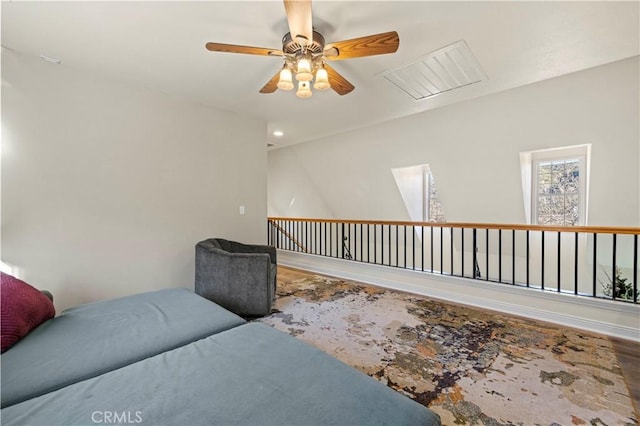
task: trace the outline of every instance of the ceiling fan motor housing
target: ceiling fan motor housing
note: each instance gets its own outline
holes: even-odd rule
[[[325,44],[325,38],[319,33],[313,30],[313,40],[305,46],[303,46],[297,41],[293,39],[290,32],[285,34],[282,40],[282,51],[288,55],[296,55],[309,53],[313,56],[321,55],[323,53]]]

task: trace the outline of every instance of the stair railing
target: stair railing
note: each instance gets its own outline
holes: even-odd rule
[[[593,227],[579,226],[571,227],[469,223],[444,223],[290,218],[270,217],[268,221],[268,242],[278,249],[430,273],[453,276],[591,297],[603,298],[638,304],[638,239],[640,228],[624,227]]]

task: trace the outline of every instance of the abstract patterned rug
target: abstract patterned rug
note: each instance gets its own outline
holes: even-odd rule
[[[443,425],[639,425],[638,420],[611,344],[605,337],[525,319],[434,301],[427,298],[342,280],[313,275],[306,278],[280,283],[274,312],[260,321],[290,334],[318,348],[427,406],[441,416]]]

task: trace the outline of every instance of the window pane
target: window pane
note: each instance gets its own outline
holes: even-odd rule
[[[577,225],[579,221],[580,189],[580,160],[575,158],[541,162],[537,162],[536,170],[536,179],[537,183],[536,198],[536,211],[535,216],[538,224],[549,225]]]
[[[429,171],[427,175],[428,189],[428,221],[435,222],[444,222],[446,221],[444,213],[440,202],[439,197],[434,178],[430,171]]]

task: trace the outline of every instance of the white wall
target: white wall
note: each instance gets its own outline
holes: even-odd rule
[[[2,258],[17,275],[36,286],[53,291],[58,310],[83,302],[167,287],[194,288],[194,244],[203,239],[216,236],[248,242],[264,242],[266,238],[266,123],[175,99],[163,94],[135,88],[32,58],[20,57],[3,48],[2,57]],[[246,205],[246,215],[239,216],[239,205]]]
[[[269,157],[268,179],[269,185],[268,199],[270,200],[268,207],[268,216],[301,217],[307,217],[308,212],[313,212],[313,217],[332,218],[334,214],[321,195],[320,188],[316,187],[316,180],[305,167],[309,163],[307,159],[300,159],[295,150],[281,150],[279,155]],[[297,182],[289,181],[293,176]]]
[[[640,226],[639,107],[638,56],[622,61],[377,125],[269,152],[269,212],[291,217],[328,217],[344,219],[410,220],[391,173],[392,168],[429,163],[436,179],[444,211],[449,222],[525,223],[520,171],[519,152],[524,151],[591,143],[592,149],[589,225]],[[285,201],[296,198],[295,208],[289,207]]]

